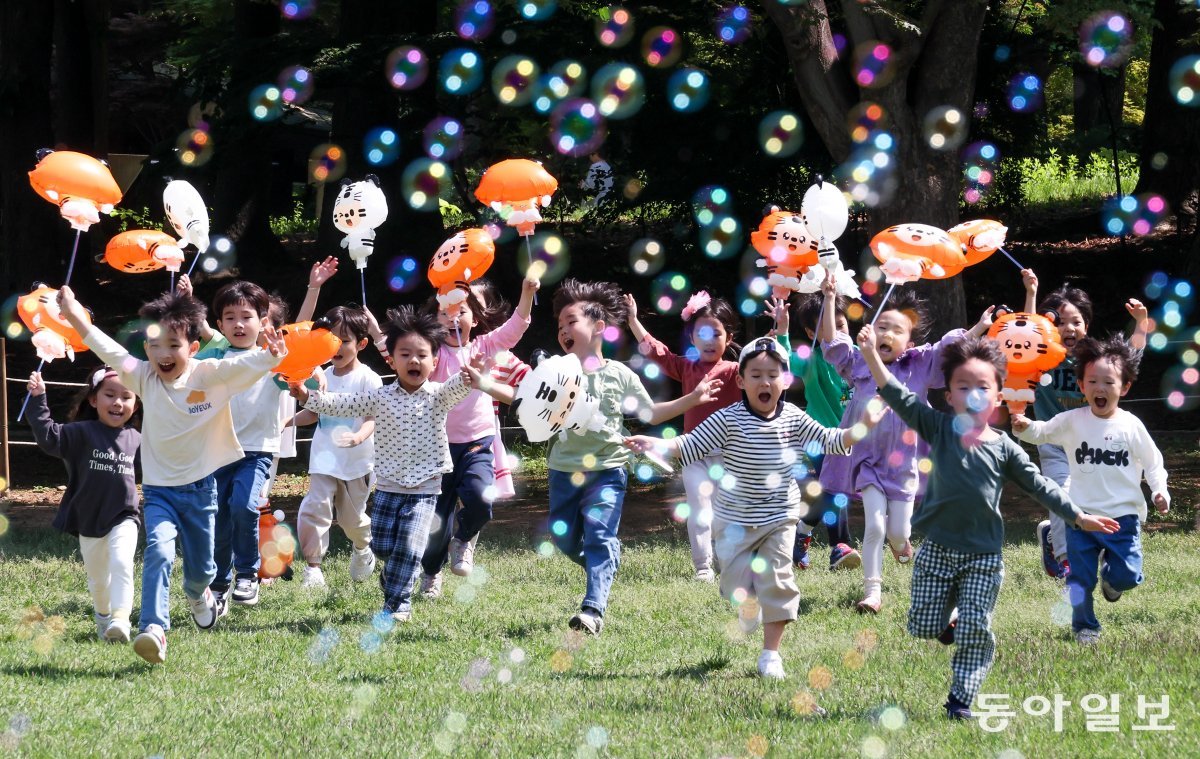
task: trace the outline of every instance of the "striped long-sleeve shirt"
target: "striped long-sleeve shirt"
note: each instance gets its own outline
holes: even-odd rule
[[[805,465],[804,455],[809,450],[831,454],[848,454],[850,449],[843,445],[843,429],[825,428],[792,403],[781,402],[778,411],[770,418],[759,417],[744,401],[715,412],[693,430],[678,439],[681,464],[686,465],[719,451],[723,459],[723,476],[713,478],[718,481],[714,502],[714,515],[728,522],[750,526],[762,525],[786,519],[799,519],[801,494],[795,478]]]

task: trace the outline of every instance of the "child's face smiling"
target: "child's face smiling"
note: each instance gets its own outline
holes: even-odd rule
[[[907,349],[913,346],[912,335],[915,325],[910,316],[900,310],[885,310],[879,316],[875,323],[875,330],[877,338],[877,349],[882,361],[886,364],[892,363]]]
[[[1118,408],[1119,399],[1127,394],[1131,385],[1122,381],[1120,367],[1108,358],[1102,358],[1088,364],[1080,381],[1080,388],[1094,415],[1101,418],[1110,418]]]
[[[224,307],[222,311],[219,322],[220,329],[222,333],[234,348],[247,349],[254,347],[262,330],[262,320],[254,309],[248,303],[241,302]]]
[[[367,340],[357,341],[344,325],[339,324],[331,332],[341,341],[337,352],[332,359],[332,364],[335,370],[344,370],[353,366],[357,359],[359,352],[366,346]]]
[[[104,424],[113,428],[121,428],[127,423],[134,413],[136,406],[136,395],[113,376],[102,382],[95,395],[88,399],[91,406],[96,409],[99,420]]]
[[[403,336],[395,341],[392,353],[392,364],[402,386],[406,391],[413,392],[422,386],[436,367],[438,360],[429,341],[414,332]]]
[[[1057,309],[1061,322],[1057,325],[1064,346],[1069,352],[1079,340],[1087,335],[1087,326],[1080,311],[1072,304],[1064,303]]]
[[[585,314],[586,303],[578,302],[569,305],[561,310],[558,319],[558,339],[560,346],[566,352],[573,353],[582,359],[594,352],[593,347],[604,328],[604,321],[593,319]]]
[[[190,358],[199,350],[199,342],[189,342],[186,336],[175,330],[167,330],[154,323],[147,328],[147,335],[144,346],[148,361],[161,379],[167,382],[173,382],[183,374]]]
[[[986,426],[990,416],[1000,401],[1000,387],[997,381],[995,366],[977,358],[971,358],[955,369],[951,375],[946,394],[947,403],[952,407],[956,415],[969,415],[978,427]]]
[[[452,307],[449,311],[440,308],[437,313],[438,322],[444,326],[448,333],[448,342],[452,345],[458,345],[458,335],[461,335],[462,344],[469,342],[471,331],[475,325],[473,312],[468,303],[464,302]],[[456,318],[458,332],[456,336],[455,325]]]
[[[692,343],[699,353],[699,360],[703,362],[717,362],[725,352],[728,341],[728,333],[720,320],[710,317],[701,317],[696,319],[692,327]]]
[[[780,362],[767,353],[759,353],[744,364],[737,377],[737,386],[745,392],[748,404],[752,410],[761,416],[768,416],[774,413],[787,384],[784,368]]]

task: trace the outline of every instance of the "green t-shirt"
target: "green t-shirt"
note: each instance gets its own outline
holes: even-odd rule
[[[791,373],[803,380],[806,405],[805,412],[827,428],[840,426],[845,409],[852,395],[853,387],[839,375],[834,366],[824,359],[819,342],[814,345],[809,359],[802,359],[793,351],[788,336],[780,335],[778,340],[788,353]]]
[[[553,441],[548,460],[548,467],[553,470],[567,472],[608,470],[624,467],[633,455],[621,442],[628,434],[623,422],[625,416],[639,417],[648,421],[654,404],[635,372],[615,360],[606,360],[601,368],[584,374],[590,393],[599,399],[599,410],[605,420],[603,429],[582,434],[571,431],[561,434]]]

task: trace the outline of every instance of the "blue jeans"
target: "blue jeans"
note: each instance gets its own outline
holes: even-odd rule
[[[619,564],[621,546],[617,536],[626,491],[627,475],[624,468],[574,473],[550,469],[549,474],[549,524],[553,542],[560,551],[585,569],[587,577],[587,589],[581,606],[591,608],[602,614],[605,610],[612,583]],[[580,484],[572,483],[572,477],[583,480]]]
[[[1070,564],[1070,573],[1066,581],[1069,598],[1073,608],[1072,629],[1077,632],[1082,629],[1100,630],[1101,626],[1095,615],[1093,605],[1093,591],[1097,583],[1097,570],[1100,552],[1104,550],[1103,577],[1115,590],[1124,591],[1137,587],[1143,582],[1139,519],[1137,515],[1127,515],[1117,519],[1121,529],[1112,535],[1069,528],[1066,533],[1067,551]]]
[[[431,576],[439,573],[447,560],[450,539],[453,537],[465,542],[475,537],[492,518],[492,503],[485,495],[485,490],[495,482],[491,435],[468,443],[450,443],[449,448],[454,470],[444,475],[429,534],[428,544],[422,559],[424,573]],[[460,499],[463,507],[456,514],[455,507]]]
[[[176,538],[181,545],[185,595],[191,599],[199,599],[215,577],[216,570],[213,558],[214,538],[214,519],[217,508],[215,478],[211,475],[191,484],[179,486],[143,486],[146,544],[143,558],[142,593],[139,628],[143,630],[150,624],[160,624],[165,630],[170,628],[169,603],[169,581],[175,554]]]
[[[215,475],[217,487],[217,504],[214,557],[217,570],[217,579],[213,584],[214,590],[225,592],[233,580],[233,569],[241,577],[256,578],[260,566],[258,521],[260,516],[258,510],[265,484],[269,476],[273,453],[249,452],[242,459],[218,469]]]

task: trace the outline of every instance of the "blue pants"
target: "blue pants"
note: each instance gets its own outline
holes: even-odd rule
[[[437,494],[401,494],[375,490],[371,518],[371,549],[385,563],[379,578],[384,597],[383,612],[411,611],[411,596],[416,574],[426,547]]]
[[[143,513],[146,537],[146,543],[143,560],[142,593],[139,628],[145,630],[149,624],[158,624],[165,630],[170,628],[169,601],[169,585],[177,537],[181,546],[185,594],[191,599],[199,599],[215,577],[216,569],[213,559],[214,539],[214,519],[217,508],[215,478],[211,476],[183,486],[143,486]]]
[[[560,551],[585,569],[587,577],[586,592],[581,606],[591,608],[601,613],[605,611],[612,583],[619,564],[621,546],[617,536],[626,491],[627,475],[623,468],[588,472],[571,473],[550,469],[549,474],[549,524],[553,542]]]
[[[273,453],[249,452],[242,459],[218,469],[215,475],[217,486],[217,503],[214,557],[218,576],[213,585],[214,589],[223,592],[232,584],[234,568],[239,577],[256,578],[260,566],[258,520],[259,516],[258,507],[261,501],[264,486],[269,476]]]
[[[1117,519],[1121,527],[1117,533],[1109,534],[1068,528],[1066,535],[1070,573],[1066,581],[1069,598],[1073,608],[1072,628],[1075,632],[1084,629],[1099,630],[1101,626],[1093,610],[1093,591],[1097,583],[1097,570],[1100,552],[1105,551],[1101,574],[1114,589],[1121,591],[1133,589],[1143,582],[1139,519],[1137,515],[1127,515]]]
[[[952,682],[950,694],[961,703],[970,704],[992,666],[995,652],[995,638],[989,626],[1005,573],[1001,553],[969,554],[955,551],[926,539],[918,550],[913,562],[911,601],[907,624],[908,633],[919,638],[935,638],[947,627],[953,608],[958,607],[959,615],[954,636],[955,650],[951,658]]]
[[[467,443],[450,443],[449,448],[454,470],[444,475],[430,530],[428,545],[422,559],[423,569],[426,575],[437,575],[446,563],[450,539],[453,537],[465,542],[475,537],[492,518],[492,503],[485,496],[485,490],[495,483],[492,443],[493,437],[489,436]],[[456,514],[455,507],[460,499],[463,507]]]

